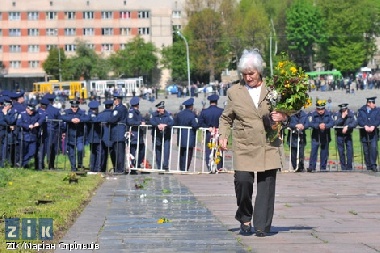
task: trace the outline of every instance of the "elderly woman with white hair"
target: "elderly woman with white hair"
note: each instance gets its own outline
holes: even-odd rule
[[[240,223],[240,234],[245,235],[253,235],[251,222],[252,218],[255,232],[257,237],[265,237],[270,231],[274,210],[276,175],[277,172],[282,166],[280,154],[281,140],[277,138],[275,140],[268,138],[266,133],[270,127],[270,122],[279,122],[284,121],[288,118],[285,114],[271,110],[270,105],[266,98],[267,92],[267,88],[262,77],[263,69],[263,60],[258,50],[245,50],[240,59],[238,65],[238,70],[243,78],[242,82],[233,86],[229,89],[227,94],[228,98],[226,106],[223,113],[220,118],[219,130],[220,136],[220,145],[222,149],[227,149],[227,141],[232,127],[233,139],[234,171],[235,169],[234,182],[238,208],[235,217]],[[253,188],[255,173],[257,173],[257,192],[254,209],[252,203]]]

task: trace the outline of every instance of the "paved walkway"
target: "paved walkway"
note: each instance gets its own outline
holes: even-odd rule
[[[97,191],[92,200],[65,236],[61,241],[65,243],[98,243],[100,248],[92,252],[255,252],[259,253],[288,252],[344,253],[351,252],[380,252],[380,173],[364,172],[341,172],[309,173],[278,173],[275,213],[271,235],[263,238],[253,236],[245,237],[238,235],[239,225],[234,219],[236,207],[233,186],[233,174],[229,173],[192,175],[150,174],[109,177]],[[169,219],[168,223],[157,223],[160,218]]]

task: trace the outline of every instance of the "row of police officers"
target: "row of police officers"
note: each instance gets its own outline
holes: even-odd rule
[[[289,122],[287,126],[289,130],[287,141],[291,149],[291,162],[294,169],[299,172],[304,170],[304,150],[306,143],[306,129],[311,128],[311,149],[309,165],[307,169],[308,172],[316,171],[317,160],[318,156],[318,149],[320,152],[320,171],[326,171],[329,153],[329,144],[331,140],[331,128],[335,129],[337,149],[339,154],[340,164],[342,170],[353,170],[353,155],[354,157],[352,134],[354,128],[359,127],[361,141],[365,164],[367,169],[377,172],[378,143],[379,133],[378,127],[380,126],[380,108],[377,108],[375,104],[376,97],[368,97],[365,105],[360,108],[356,114],[348,108],[348,104],[346,103],[339,105],[340,109],[337,113],[333,113],[327,110],[325,101],[318,100],[316,104],[316,110],[308,114],[301,110],[290,117]]]
[[[104,101],[104,110],[99,110],[100,105],[99,101],[92,101],[88,104],[89,110],[87,112],[79,107],[79,101],[70,101],[70,108],[61,111],[53,106],[55,94],[45,94],[38,104],[34,103],[25,104],[23,92],[15,92],[3,91],[0,97],[0,166],[3,167],[7,164],[18,167],[29,167],[30,160],[34,157],[34,166],[37,170],[57,168],[57,153],[62,152],[68,156],[72,172],[83,168],[84,146],[89,145],[90,151],[90,170],[96,172],[107,171],[107,158],[110,156],[115,173],[125,173],[126,161],[131,168],[142,166],[145,156],[145,146],[144,139],[145,127],[145,119],[139,110],[139,97],[132,97],[129,110],[122,102],[122,97],[116,94],[112,100]],[[172,127],[177,126],[187,127],[178,129],[178,145],[180,149],[180,169],[185,172],[189,169],[195,144],[195,135],[198,127],[208,127],[206,144],[210,141],[212,129],[218,128],[219,118],[223,110],[217,106],[218,96],[212,95],[207,98],[210,102],[210,107],[203,109],[199,117],[193,112],[194,99],[191,98],[183,102],[185,109],[178,113],[175,119],[165,108],[164,100],[156,105],[156,111],[151,114],[149,122],[152,126],[152,142],[155,147],[155,161],[159,169],[169,170],[170,142]],[[206,146],[206,165],[208,165],[210,149]],[[126,150],[128,141],[129,152]],[[136,173],[133,169],[130,173]],[[127,158],[126,153],[130,154]]]

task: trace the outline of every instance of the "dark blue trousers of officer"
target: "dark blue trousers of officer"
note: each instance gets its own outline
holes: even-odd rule
[[[193,153],[194,147],[189,147],[187,153],[187,148],[185,147],[180,147],[180,170],[183,171],[188,171],[190,166],[193,155]],[[188,160],[188,161],[186,165],[186,155]]]
[[[45,142],[46,149],[45,152],[47,158],[48,168],[51,169],[55,168],[55,159],[59,149],[60,138],[60,134],[57,129],[57,132],[50,132],[46,141]]]
[[[90,170],[93,172],[100,172],[102,168],[101,169],[102,162],[101,162],[104,158],[103,156],[101,143],[90,143]]]
[[[299,147],[291,147],[291,160],[292,166],[294,170],[297,169],[299,171],[303,171],[304,169],[304,151],[305,145],[303,144],[299,144]],[[298,157],[298,168],[297,167],[297,155]]]
[[[211,133],[208,131],[206,131],[205,154],[205,159],[206,165],[209,171],[210,171],[210,160],[211,148],[208,147],[208,143],[210,143],[211,137]],[[218,170],[222,168],[223,168],[223,159],[221,159],[221,161],[217,164],[217,168]],[[215,143],[216,145],[219,143]]]
[[[367,169],[368,170],[372,170],[376,171],[377,169],[377,158],[378,154],[377,145],[377,139],[375,138],[370,138],[372,139],[368,139],[368,141],[362,141],[364,158]]]
[[[346,135],[344,136],[337,136],[337,145],[340,161],[342,171],[343,170],[352,170],[353,160],[353,149],[352,136],[350,135]]]
[[[126,149],[125,151],[126,145],[127,144],[123,141],[121,142],[114,142],[111,152],[111,159],[114,166],[114,171],[118,173],[123,173],[125,170],[125,155]]]
[[[164,140],[164,145],[156,145],[156,151],[155,153],[156,157],[157,169],[161,169],[168,170],[169,166],[170,147],[170,140],[168,139],[169,140]],[[161,168],[161,164],[162,162],[162,166]],[[162,158],[164,159],[161,159]]]
[[[318,156],[318,149],[320,149],[320,169],[321,171],[325,171],[327,166],[327,162],[329,155],[329,144],[328,142],[324,143],[319,143],[318,141],[312,140],[312,146],[311,150],[309,166],[309,170],[315,171],[316,169],[316,164]]]
[[[67,143],[67,149],[69,160],[70,160],[71,168],[72,171],[77,171],[77,168],[82,168],[83,166],[83,158],[84,142],[84,138],[82,137],[77,137],[76,139],[76,143],[70,142]],[[75,162],[78,161],[77,163]]]
[[[37,154],[37,142],[33,141],[31,142],[27,141],[23,141],[21,147],[22,145],[22,158],[21,167],[26,167],[31,159],[34,158]],[[37,162],[37,160],[34,161]]]

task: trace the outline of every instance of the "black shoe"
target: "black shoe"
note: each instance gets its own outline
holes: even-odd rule
[[[247,236],[249,236],[253,234],[252,231],[252,227],[250,222],[248,225],[246,225],[243,223],[241,223],[240,228],[240,235]]]
[[[266,237],[266,232],[259,230],[256,231],[256,236],[259,237]]]
[[[378,172],[378,170],[379,169],[375,168],[370,169],[374,172]]]
[[[312,172],[314,171],[310,168],[307,168],[307,172]]]
[[[303,172],[304,170],[304,168],[298,168],[298,169],[294,171],[296,172]]]

